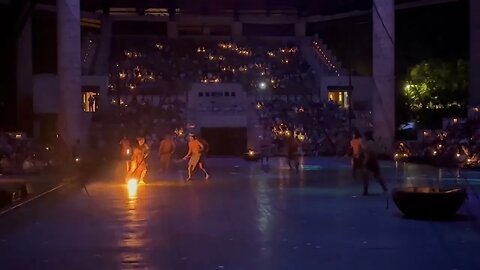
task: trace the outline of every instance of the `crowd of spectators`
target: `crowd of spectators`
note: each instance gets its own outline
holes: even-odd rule
[[[294,43],[284,42],[251,40],[239,43],[195,40],[186,40],[130,39],[114,39],[112,51],[112,64],[110,70],[110,86],[112,90],[125,91],[146,88],[156,88],[161,81],[181,81],[191,83],[226,83],[230,82],[241,83],[247,90],[258,89],[279,89],[297,91],[314,88],[314,73],[303,59],[298,47]]]
[[[446,125],[444,129],[438,130],[426,130],[421,132],[419,140],[407,142],[402,142],[398,143],[395,155],[395,159],[434,164],[434,165],[449,166],[474,167],[480,166],[480,121],[477,119],[467,119],[463,120],[458,118],[452,118]]]
[[[275,99],[269,102],[263,101],[256,104],[261,123],[265,131],[263,136],[265,140],[270,140],[269,144],[273,145],[272,150],[273,154],[282,153],[285,147],[285,142],[288,138],[293,137],[297,138],[301,143],[303,154],[312,156],[327,155],[343,155],[347,154],[350,137],[350,129],[348,119],[348,110],[333,102],[328,103],[305,99],[298,101],[287,101],[279,99]]]
[[[184,91],[175,88],[175,83],[240,83],[248,92],[270,90],[281,93],[312,93],[315,85],[315,74],[303,58],[296,43],[281,41],[249,40],[236,43],[225,41],[185,40],[164,40],[152,38],[115,38],[112,43],[112,49],[110,73],[110,93],[128,93],[132,95],[144,93],[155,93],[164,88],[170,88],[174,91]],[[162,135],[185,127],[184,110],[185,106],[179,102],[172,104],[158,104],[134,98],[134,101],[116,101],[119,110],[115,116],[110,115],[106,121],[96,121],[92,131],[92,141],[99,145],[94,147],[106,147],[104,142],[118,141],[123,135],[133,139],[139,132],[145,135],[149,144],[155,146]],[[312,131],[307,139],[317,145],[325,140],[323,135]],[[313,122],[304,119],[304,131],[314,129],[308,124]],[[305,113],[320,117],[321,113],[312,110]],[[331,134],[341,132],[332,127]],[[111,130],[110,135],[103,134],[105,130]],[[269,119],[281,117],[276,114]],[[320,147],[316,147],[316,152],[320,152]],[[319,104],[307,104],[314,106]]]
[[[115,102],[114,109],[105,114],[94,117],[90,132],[90,148],[95,150],[100,153],[104,153],[104,158],[109,158],[111,153],[116,156],[119,142],[124,136],[128,138],[133,142],[137,136],[144,136],[150,147],[156,148],[164,135],[175,133],[179,135],[183,135],[183,129],[186,125],[185,114],[185,103],[179,100],[174,100],[170,102],[163,102],[160,100],[154,100],[153,97],[142,97],[132,96],[130,100],[119,100]]]
[[[27,174],[40,172],[49,167],[49,154],[50,148],[36,144],[31,140],[26,138],[26,135],[19,133],[6,133],[0,132],[0,175],[19,174]]]

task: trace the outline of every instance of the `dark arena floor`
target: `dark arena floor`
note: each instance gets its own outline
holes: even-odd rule
[[[207,160],[212,176],[206,183],[198,171],[193,182],[185,183],[186,172],[176,170],[166,177],[154,172],[154,163],[150,168],[149,182],[134,192],[114,176],[113,170],[90,181],[86,191],[72,184],[0,217],[0,269],[184,269],[293,269],[480,269],[480,201],[471,190],[480,190],[480,173],[438,169],[425,166],[396,164],[391,162],[381,163],[388,187],[437,185],[469,186],[470,196],[453,221],[426,221],[405,218],[391,201],[387,209],[387,196],[381,194],[380,187],[372,181],[370,197],[361,197],[361,182],[352,180],[349,160],[339,158],[304,159],[300,172],[290,171],[282,159],[272,159],[268,167],[238,159],[211,159]]]

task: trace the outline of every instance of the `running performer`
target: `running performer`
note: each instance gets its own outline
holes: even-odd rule
[[[198,165],[201,170],[205,173],[205,180],[208,180],[209,176],[204,166],[204,162],[203,159],[202,154],[205,148],[205,146],[197,139],[195,135],[190,135],[188,141],[189,139],[188,146],[188,151],[186,155],[186,156],[182,159],[187,160],[189,157],[190,159],[188,163],[188,178],[185,180],[190,182],[192,175],[193,172],[197,166]]]

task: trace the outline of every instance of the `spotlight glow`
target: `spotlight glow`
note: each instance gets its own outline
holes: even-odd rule
[[[267,84],[264,82],[260,82],[259,84],[259,88],[263,90],[265,90],[267,88]]]

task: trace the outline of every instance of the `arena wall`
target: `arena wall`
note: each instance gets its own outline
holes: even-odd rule
[[[192,84],[191,89],[188,94],[187,108],[187,115],[188,123],[195,127],[188,132],[200,133],[202,129],[209,128],[217,128],[220,130],[223,128],[246,128],[247,144],[245,147],[254,147],[256,144],[257,134],[255,130],[257,118],[249,97],[240,84],[230,83],[206,84],[200,83]]]

